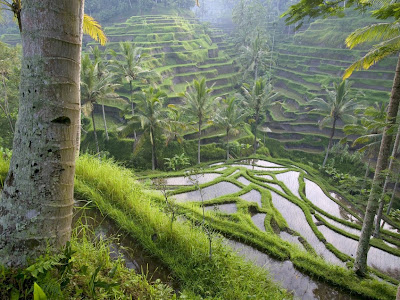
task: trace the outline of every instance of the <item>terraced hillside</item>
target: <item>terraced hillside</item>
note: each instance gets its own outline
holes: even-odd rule
[[[296,165],[287,160],[270,160],[249,159],[232,161],[228,164],[222,162],[209,165],[199,173],[182,172],[160,174],[142,177],[153,183],[155,187],[167,191],[170,199],[174,199],[182,220],[187,219],[200,223],[205,222],[229,239],[228,244],[242,253],[248,259],[253,260],[258,264],[269,269],[274,279],[302,299],[354,299],[328,285],[321,286],[317,280],[330,283],[353,294],[357,299],[357,294],[384,299],[392,284],[397,284],[400,274],[398,265],[400,261],[398,225],[389,220],[390,224],[383,228],[382,240],[372,239],[368,259],[370,278],[363,281],[356,279],[357,283],[352,282],[351,268],[356,252],[363,215],[357,206],[343,198],[338,190],[322,183],[314,169]],[[370,289],[382,291],[380,295],[372,295]],[[380,278],[380,288],[374,278]]]
[[[270,112],[269,121],[265,124],[272,132],[269,137],[282,141],[287,149],[296,149],[308,152],[321,152],[326,147],[330,132],[330,128],[319,129],[317,122],[321,117],[317,115],[307,113],[311,108],[308,103],[312,98],[324,96],[324,86],[332,87],[332,82],[341,80],[344,70],[365,53],[365,51],[344,49],[344,38],[356,28],[368,24],[372,19],[351,16],[343,19],[329,19],[315,21],[304,31],[295,35],[278,34],[275,49],[275,64],[273,72],[273,83],[275,88],[281,95],[280,102]],[[358,95],[357,99],[365,101],[371,104],[375,102],[388,102],[397,57],[392,57],[380,62],[367,71],[355,72],[350,79],[353,83],[352,95]],[[345,136],[341,130],[344,124],[339,122],[335,139],[337,140]],[[355,137],[350,137],[350,141]]]
[[[184,91],[188,83],[195,79],[206,77],[208,86],[214,86],[213,95],[222,96],[231,92],[238,76],[231,58],[222,51],[205,32],[204,27],[193,18],[186,18],[170,15],[149,15],[145,16],[134,16],[123,22],[104,29],[109,39],[106,48],[115,50],[118,54],[120,41],[132,41],[136,47],[141,47],[148,56],[145,61],[145,66],[161,75],[158,82],[159,87],[167,93],[171,103],[179,102],[178,94]],[[126,95],[129,89],[127,85],[119,92]],[[94,46],[95,42],[90,42],[86,46]],[[142,83],[136,82],[136,88],[140,87]]]

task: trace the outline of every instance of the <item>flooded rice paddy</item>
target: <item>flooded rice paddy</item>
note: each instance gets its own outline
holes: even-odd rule
[[[225,170],[229,168],[244,167],[252,179],[252,181],[242,176],[236,179],[246,187],[254,180],[254,184],[261,183],[256,178],[264,178],[272,182],[262,182],[264,186],[256,185],[261,189],[270,191],[272,205],[282,216],[286,221],[288,228],[279,233],[280,239],[296,245],[302,250],[306,251],[302,242],[308,243],[316,253],[330,263],[343,267],[347,265],[339,259],[326,247],[325,242],[330,243],[341,252],[351,257],[355,257],[358,241],[331,230],[317,219],[311,206],[300,197],[300,175],[307,173],[297,167],[286,168],[285,166],[264,160],[243,160],[235,164],[222,166],[216,170]],[[282,286],[292,291],[296,297],[303,299],[357,299],[330,286],[316,281],[295,269],[290,261],[276,261],[265,254],[246,245],[237,242],[229,241],[228,243],[248,259],[253,261],[258,265],[268,268],[275,280],[280,282]],[[315,181],[304,179],[306,198],[314,205],[332,216],[360,225],[360,211],[338,194],[334,193],[326,195],[321,187]],[[203,197],[202,198],[199,190],[181,193],[173,196],[178,202],[197,202],[202,200],[206,201],[226,195],[234,194],[240,192],[241,188],[227,181],[223,181],[201,189]],[[368,257],[368,265],[395,278],[400,278],[400,257],[371,246]],[[262,196],[258,190],[252,190],[238,197],[245,201],[257,204],[258,208],[253,206],[249,212],[254,225],[261,231],[266,233],[265,222],[266,214],[262,205]],[[240,217],[243,212],[238,210],[236,203],[222,203],[220,204],[206,205],[205,210],[229,214],[236,213]],[[338,222],[315,211],[322,218],[331,225],[348,233],[356,236],[360,236],[360,230]],[[316,234],[306,218],[306,212],[311,214],[312,222],[317,225],[317,229],[324,237],[323,241],[319,240]],[[202,183],[208,183],[219,177],[224,178],[225,174],[206,173]],[[176,177],[170,178],[169,185],[187,185],[186,179]],[[284,185],[293,195],[288,195],[277,182]],[[387,225],[383,228],[396,232],[397,228]],[[398,247],[390,242],[384,241],[390,247],[398,250]],[[236,170],[228,175],[230,179],[241,170]],[[268,187],[272,188],[287,196],[283,197]],[[302,208],[295,204],[295,200],[305,206]],[[218,163],[210,166],[217,166],[224,163]],[[262,176],[258,173],[262,171]],[[294,196],[298,199],[290,198]],[[291,234],[293,230],[296,234]]]

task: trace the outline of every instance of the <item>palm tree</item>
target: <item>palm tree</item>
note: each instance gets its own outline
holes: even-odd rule
[[[233,97],[222,100],[222,104],[217,111],[215,118],[215,123],[222,127],[226,130],[227,142],[227,160],[229,160],[230,153],[229,152],[229,135],[232,131],[233,136],[239,133],[238,127],[242,124],[245,116],[245,112],[238,104],[237,97],[233,96]]]
[[[364,178],[363,186],[361,187],[362,191],[366,186],[372,159],[377,155],[381,143],[382,137],[383,127],[385,126],[386,112],[386,105],[376,103],[372,106],[370,106],[365,109],[362,117],[359,124],[348,124],[344,126],[343,130],[346,135],[356,135],[358,136],[354,141],[352,145],[354,146],[359,145],[364,145],[357,151],[362,152],[367,151],[368,162],[365,173]]]
[[[175,105],[171,104],[169,106],[168,104],[167,117],[165,131],[166,145],[168,145],[170,141],[176,140],[177,142],[181,144],[182,143],[184,139],[183,134],[184,136],[184,132],[188,127],[187,122],[183,121],[183,117],[182,110],[177,108]]]
[[[137,109],[137,116],[139,117],[141,125],[145,132],[149,133],[149,136],[152,148],[152,170],[155,170],[157,168],[156,147],[156,139],[155,135],[157,129],[161,127],[160,125],[164,123],[165,115],[165,110],[163,107],[163,102],[166,96],[164,92],[158,90],[152,87],[148,88],[148,89],[134,94],[134,97]]]
[[[373,229],[373,224],[378,205],[378,199],[380,199],[380,191],[385,177],[382,171],[386,169],[388,164],[392,139],[390,132],[396,121],[400,102],[400,56],[399,54],[387,114],[386,125],[383,132],[382,139],[371,190],[368,202],[358,246],[354,267],[355,272],[361,276],[365,275],[368,250],[370,237]],[[395,20],[392,22],[373,24],[359,29],[352,33],[346,40],[347,46],[351,48],[366,42],[381,42],[372,47],[363,57],[348,68],[345,73],[344,78],[349,77],[353,71],[363,68],[367,69],[382,59],[388,56],[399,52],[400,48],[400,38],[399,17],[395,15],[397,2],[384,1],[378,9],[372,14],[379,19],[386,19],[394,16]]]
[[[184,110],[185,114],[188,119],[196,119],[198,126],[198,164],[200,164],[201,160],[200,148],[202,127],[203,123],[211,117],[214,107],[214,100],[211,96],[212,88],[207,88],[206,82],[205,78],[201,78],[200,82],[196,80],[193,81],[193,85],[189,87],[189,91],[188,91],[179,95],[184,98]]]
[[[85,115],[91,115],[93,126],[96,148],[98,156],[100,152],[97,135],[95,119],[94,118],[94,104],[97,103],[103,104],[111,99],[115,101],[119,99],[117,94],[114,91],[118,85],[113,83],[113,73],[105,72],[99,77],[99,62],[92,62],[88,54],[87,54],[82,58],[81,81],[81,96],[82,110]]]
[[[258,77],[259,69],[260,66],[265,66],[269,59],[265,59],[269,56],[268,48],[266,44],[266,41],[261,39],[259,33],[256,38],[247,46],[241,46],[239,50],[240,50],[241,54],[239,58],[242,66],[243,76],[244,79],[248,72],[254,72],[254,80],[256,81]]]
[[[245,109],[247,110],[247,114],[254,118],[250,120],[253,122],[253,126],[254,144],[253,142],[254,153],[255,155],[257,148],[257,129],[261,119],[261,115],[265,114],[267,110],[271,107],[278,94],[273,91],[271,84],[260,78],[254,82],[252,89],[247,83],[242,86],[242,93],[243,91]]]
[[[120,53],[117,53],[111,49],[111,53],[114,58],[111,63],[116,74],[119,74],[125,80],[129,83],[129,94],[130,96],[129,101],[131,105],[132,115],[133,117],[134,113],[134,106],[135,102],[133,98],[134,89],[133,82],[138,79],[146,79],[150,77],[154,77],[155,73],[143,67],[143,58],[147,56],[142,53],[142,49],[138,47],[135,47],[132,43],[128,42],[120,42]]]
[[[316,107],[309,112],[316,112],[325,116],[319,122],[320,128],[324,127],[327,123],[332,123],[332,127],[329,142],[324,160],[322,166],[325,167],[330,149],[331,149],[335,132],[336,127],[336,123],[339,119],[345,122],[351,122],[356,120],[353,114],[354,110],[362,106],[356,101],[356,98],[350,98],[349,95],[351,84],[346,81],[343,81],[339,84],[334,83],[334,90],[330,90],[326,89],[327,95],[326,100],[322,98],[316,98],[310,101],[309,104]]]

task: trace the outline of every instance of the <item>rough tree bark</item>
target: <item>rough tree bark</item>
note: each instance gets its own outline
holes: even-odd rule
[[[73,186],[75,166],[75,149],[80,108],[80,72],[81,30],[83,14],[83,0],[24,0],[24,5],[21,13],[23,56],[21,72],[20,97],[20,107],[13,144],[13,154],[8,175],[6,179],[0,203],[0,264],[6,266],[25,266],[28,262],[44,252],[49,245],[54,249],[63,245],[70,239],[73,202]]]
[[[399,55],[389,104],[388,108],[387,125],[384,130],[376,167],[374,177],[365,215],[357,250],[357,253],[354,266],[354,270],[359,276],[364,276],[366,272],[367,255],[369,248],[369,242],[373,228],[374,218],[377,210],[379,195],[380,197],[381,188],[384,178],[382,171],[387,168],[391,144],[392,140],[392,136],[388,134],[388,130],[394,125],[398,112],[400,97],[400,55]]]
[[[390,174],[392,171],[394,164],[394,156],[396,155],[400,140],[400,127],[399,125],[398,131],[396,135],[395,142],[393,147],[392,154],[390,160],[387,174],[385,180],[381,196],[379,200],[379,206],[375,223],[374,237],[379,237],[381,221],[382,217],[385,200],[384,200],[389,182],[390,180]]]

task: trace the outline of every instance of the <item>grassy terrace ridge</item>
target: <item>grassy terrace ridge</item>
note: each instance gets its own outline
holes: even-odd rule
[[[209,258],[207,237],[203,231],[187,222],[172,222],[169,216],[163,212],[163,201],[158,194],[145,192],[141,186],[134,178],[132,173],[110,162],[103,162],[88,156],[82,156],[78,162],[76,174],[76,192],[82,197],[91,201],[97,205],[101,211],[114,220],[119,227],[136,240],[146,249],[156,257],[171,271],[173,275],[180,283],[182,292],[188,299],[196,299],[200,296],[205,298],[248,299],[248,295],[253,295],[258,299],[283,299],[292,298],[286,292],[267,279],[267,275],[265,271],[245,262],[216,239],[213,244],[213,254],[211,259]]]
[[[303,175],[299,176],[300,190],[304,202],[300,202],[282,183],[276,181],[273,171],[258,171],[257,174],[268,174],[274,177],[272,181],[256,177],[250,174],[248,170],[234,165],[239,160],[230,162],[227,169],[220,171],[215,171],[225,164],[212,167],[203,166],[202,172],[209,173],[219,173],[221,176],[209,182],[200,185],[203,189],[219,182],[229,182],[243,189],[236,193],[223,196],[210,200],[205,201],[205,205],[212,205],[230,203],[236,203],[238,211],[228,216],[220,213],[206,212],[205,218],[215,229],[225,235],[250,245],[274,257],[281,259],[290,258],[296,268],[320,280],[329,282],[340,287],[367,297],[390,298],[389,294],[393,292],[395,288],[388,285],[384,288],[375,286],[385,293],[392,289],[386,297],[381,292],[377,293],[371,289],[377,282],[372,283],[373,278],[367,279],[368,283],[364,282],[355,276],[351,275],[351,271],[341,267],[331,265],[319,260],[311,248],[309,253],[300,251],[298,247],[276,238],[270,223],[273,218],[283,231],[287,226],[285,220],[274,208],[270,199],[270,194],[263,189],[264,183],[270,182],[280,185],[284,193],[270,186],[266,187],[300,207],[307,217],[309,223],[319,240],[325,240],[311,219],[311,214],[314,214],[316,208],[312,206],[302,193],[304,189]],[[260,231],[253,226],[249,227],[248,210],[250,206],[259,213],[266,213],[265,229],[268,234],[260,235]],[[201,202],[190,202],[186,203],[178,203],[186,217],[200,222],[202,218]],[[299,166],[290,161],[269,159],[269,161],[286,166],[287,171],[299,171],[298,167],[305,168],[309,174],[307,177],[322,185],[314,176],[317,172],[309,167]],[[261,193],[263,206],[259,207],[240,199],[240,196],[252,190],[257,190]],[[149,179],[161,177],[169,177],[182,176],[186,174],[182,171],[171,173],[158,173],[142,177]],[[340,259],[346,261],[352,261],[351,257],[344,255],[331,245],[327,243],[327,247]],[[170,192],[170,196],[181,193],[195,190],[197,188],[185,186]],[[396,284],[396,281],[374,270],[370,269],[376,275]],[[236,180],[241,176],[252,182],[246,186]],[[376,243],[375,247],[381,247],[394,254],[399,255],[393,248],[383,247],[380,243]],[[337,201],[330,196],[324,188],[325,195],[335,202]],[[236,169],[240,172],[230,176]],[[327,189],[336,191],[333,187],[328,186]],[[278,171],[274,173],[287,172],[285,171]],[[367,285],[370,290],[366,291]],[[341,222],[348,225],[345,221]]]

